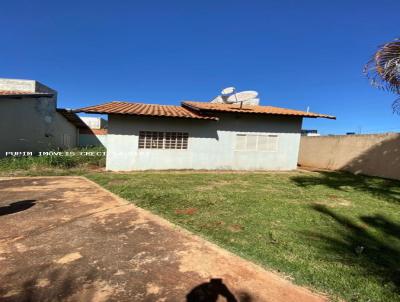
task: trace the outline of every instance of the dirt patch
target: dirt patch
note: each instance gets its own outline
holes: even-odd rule
[[[112,186],[116,185],[115,186],[128,184],[129,182],[128,180],[120,179],[111,179],[113,180],[109,180],[107,184],[108,185]]]
[[[83,257],[82,256],[79,252],[78,252],[74,252],[76,253],[72,253],[68,254],[57,260],[55,262],[59,264],[66,264],[77,260]]]
[[[242,226],[239,224],[233,224],[228,226],[228,230],[235,233],[239,232],[243,230],[243,226]]]
[[[179,209],[175,210],[175,213],[179,215],[191,215],[195,214],[198,210],[197,208],[188,208],[186,209]]]
[[[243,191],[243,190],[247,189],[246,188],[250,183],[251,182],[241,180],[216,180],[207,185],[197,186],[195,188],[196,191],[210,191],[221,188],[227,186],[233,185],[236,187],[232,189]]]
[[[39,279],[38,279],[35,286],[38,287],[42,288],[45,287],[49,286],[50,284],[50,280],[49,280],[45,278],[41,278]]]
[[[146,294],[149,295],[156,295],[160,293],[161,289],[162,288],[157,285],[153,283],[148,283],[146,286]]]
[[[1,262],[0,279],[0,301],[185,301],[188,294],[196,294],[198,289],[214,285],[223,286],[234,296],[253,301],[264,301],[281,302],[285,301],[314,302],[326,302],[326,298],[301,287],[296,286],[275,273],[269,272],[222,249],[176,226],[161,218],[131,204],[81,177],[41,177],[35,178],[0,179],[0,208],[18,200],[36,199],[35,205],[16,213],[0,216],[2,231],[0,239]],[[179,215],[195,215],[197,208],[177,209]],[[227,225],[216,223],[237,232],[243,228],[238,224]]]

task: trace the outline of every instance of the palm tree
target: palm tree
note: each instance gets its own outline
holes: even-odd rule
[[[364,71],[373,86],[392,92],[400,96],[400,39],[397,39],[380,47],[366,65]],[[393,111],[400,114],[400,98],[399,96],[392,104]]]

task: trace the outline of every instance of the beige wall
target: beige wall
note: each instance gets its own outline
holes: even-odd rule
[[[360,135],[336,136],[306,137],[301,137],[299,159],[299,164],[303,166],[326,169],[348,171],[357,174],[361,174],[396,179],[400,179],[400,133],[388,133],[386,134]]]

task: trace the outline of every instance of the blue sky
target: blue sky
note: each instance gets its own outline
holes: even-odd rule
[[[208,101],[218,94],[222,88],[233,85],[239,90],[258,90],[262,104],[305,110],[309,105],[312,111],[337,115],[337,121],[308,119],[304,123],[304,128],[317,128],[321,133],[368,132],[400,131],[400,116],[393,115],[390,106],[395,96],[370,86],[362,73],[362,68],[379,45],[400,36],[398,29],[400,5],[399,0],[384,0],[379,2],[367,0],[327,1],[172,1],[3,1],[0,6],[2,13],[0,20],[1,36],[0,59],[0,77],[36,79],[59,91],[59,107],[75,108],[116,100],[121,100],[165,104],[177,104],[182,100]]]

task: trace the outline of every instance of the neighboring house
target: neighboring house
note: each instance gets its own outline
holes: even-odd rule
[[[85,129],[80,129],[79,134],[79,146],[83,147],[92,146],[100,146],[107,147],[107,121],[102,118],[98,117],[80,117],[83,122],[89,127]]]
[[[5,156],[6,152],[36,152],[63,149],[68,149],[77,146],[79,128],[88,128],[77,115],[64,109],[57,109],[57,92],[42,84],[36,81],[32,80],[0,79],[0,157]]]
[[[198,102],[182,102],[181,106],[173,106],[118,102],[112,102],[84,108],[74,111],[79,112],[102,114],[108,114],[107,158],[106,163],[107,170],[122,171],[156,169],[218,169],[241,170],[287,170],[296,169],[298,156],[302,121],[303,117],[314,118],[336,118],[332,116],[268,106],[244,106],[240,109],[239,105]]]
[[[301,136],[320,136],[320,133],[319,135],[318,130],[314,129],[305,129],[301,130]]]
[[[106,129],[107,127],[107,121],[104,119],[100,117],[88,117],[84,116],[86,117],[80,117],[83,122],[91,129]]]

